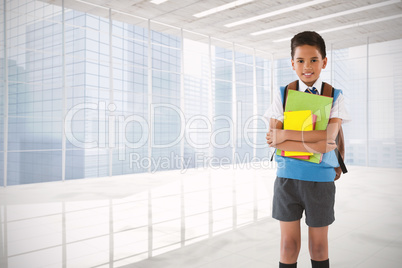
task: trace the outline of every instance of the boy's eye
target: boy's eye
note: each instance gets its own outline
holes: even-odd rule
[[[318,60],[315,59],[311,60],[311,62],[318,62],[316,61]]]
[[[296,62],[301,63],[305,62],[303,61],[305,60],[299,60]]]

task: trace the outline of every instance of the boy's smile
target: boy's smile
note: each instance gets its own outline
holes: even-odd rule
[[[306,45],[298,46],[295,50],[294,58],[291,60],[293,68],[300,79],[308,86],[312,86],[319,77],[322,69],[325,69],[327,62],[327,58],[323,59],[318,49],[314,46]]]

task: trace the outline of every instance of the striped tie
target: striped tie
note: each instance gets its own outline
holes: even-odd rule
[[[318,92],[316,88],[314,86],[312,89],[308,88],[304,91],[312,94],[318,94]]]

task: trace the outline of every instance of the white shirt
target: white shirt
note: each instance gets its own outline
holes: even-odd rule
[[[281,94],[279,89],[274,92],[274,96],[272,104],[267,110],[263,116],[269,121],[270,118],[273,118],[283,122],[283,106]],[[342,119],[342,123],[345,123],[351,121],[351,119],[345,107],[345,103],[344,99],[343,94],[340,94],[331,109],[330,116],[329,118],[338,118]],[[321,94],[322,79],[318,78],[312,87],[315,87],[319,94]],[[308,88],[312,89],[299,79],[299,86],[298,90],[304,92]]]

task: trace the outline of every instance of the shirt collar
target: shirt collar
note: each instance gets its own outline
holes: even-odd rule
[[[320,96],[321,94],[322,81],[320,77],[319,77],[313,85],[314,86],[318,92]],[[307,88],[312,88],[312,87],[308,87],[303,81],[299,79],[299,91],[300,91],[304,92]]]

